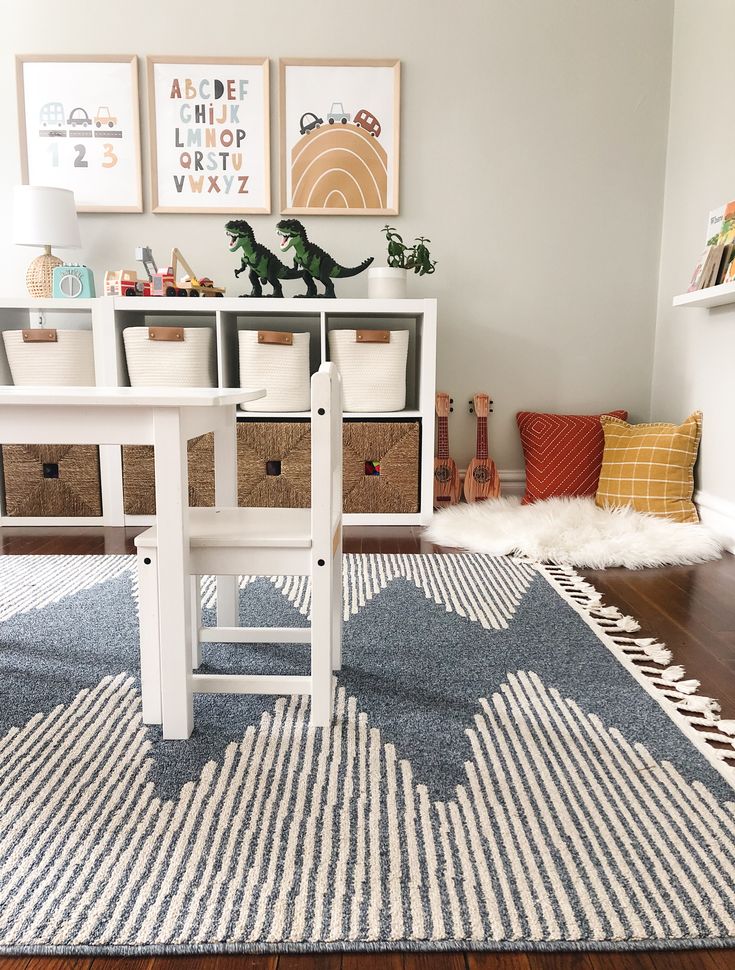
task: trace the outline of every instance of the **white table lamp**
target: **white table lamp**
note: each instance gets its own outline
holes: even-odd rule
[[[73,192],[67,189],[24,185],[15,187],[13,202],[13,238],[17,245],[43,247],[45,252],[30,263],[25,277],[29,294],[34,297],[47,298],[52,295],[52,273],[55,266],[62,265],[63,261],[51,253],[51,248],[81,248],[81,242]]]

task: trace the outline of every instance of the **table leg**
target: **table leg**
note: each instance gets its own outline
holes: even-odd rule
[[[237,507],[237,458],[236,413],[234,407],[223,407],[220,426],[214,433],[215,495],[215,506],[220,507]],[[218,576],[216,578],[217,600],[217,625],[221,627],[234,627],[239,625],[238,576]]]
[[[155,408],[154,413],[155,481],[156,491],[158,550],[158,579],[163,738],[168,739],[187,739],[193,730],[193,702],[191,672],[191,593],[188,571],[189,547],[187,443],[182,432],[180,411],[175,408]]]

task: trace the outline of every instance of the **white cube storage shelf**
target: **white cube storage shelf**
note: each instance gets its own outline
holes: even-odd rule
[[[104,297],[90,300],[0,300],[0,331],[37,326],[42,313],[45,325],[93,330],[96,380],[99,386],[130,386],[122,331],[129,327],[200,327],[212,329],[216,356],[216,382],[219,387],[240,386],[239,361],[239,332],[264,330],[309,333],[309,371],[314,374],[322,362],[329,359],[329,331],[371,329],[408,332],[405,409],[392,412],[380,410],[345,413],[345,419],[415,419],[420,427],[420,509],[413,513],[349,513],[344,516],[345,525],[403,525],[426,524],[431,519],[433,499],[433,462],[437,312],[437,300],[299,299],[262,299],[232,298],[210,299]],[[91,525],[118,526],[150,523],[151,517],[126,515],[123,510],[122,464],[120,447],[104,446],[99,449],[103,515],[99,518],[24,518],[7,516],[4,499],[0,493],[0,525]],[[309,411],[265,411],[240,412],[238,421],[256,421],[309,417]],[[0,340],[0,384],[13,384],[10,369]]]

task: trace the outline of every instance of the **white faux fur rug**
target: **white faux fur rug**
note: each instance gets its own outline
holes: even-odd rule
[[[629,508],[609,510],[597,508],[592,498],[555,498],[522,507],[519,498],[511,497],[455,506],[437,512],[423,536],[438,545],[497,555],[516,554],[536,561],[590,568],[620,566],[633,569],[656,566],[695,563],[722,557],[723,543],[703,525],[679,523],[638,513]]]

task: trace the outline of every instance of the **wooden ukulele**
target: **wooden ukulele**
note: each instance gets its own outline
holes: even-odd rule
[[[476,394],[473,400],[477,423],[476,454],[469,464],[464,481],[464,496],[468,502],[480,501],[493,497],[498,497],[500,493],[500,482],[494,461],[488,457],[488,429],[487,424],[490,401],[487,394]]]
[[[434,508],[440,508],[455,504],[459,501],[461,494],[461,484],[457,467],[455,462],[449,455],[449,443],[448,418],[450,407],[450,399],[447,393],[436,393],[436,409],[438,428],[437,450],[434,465]]]

